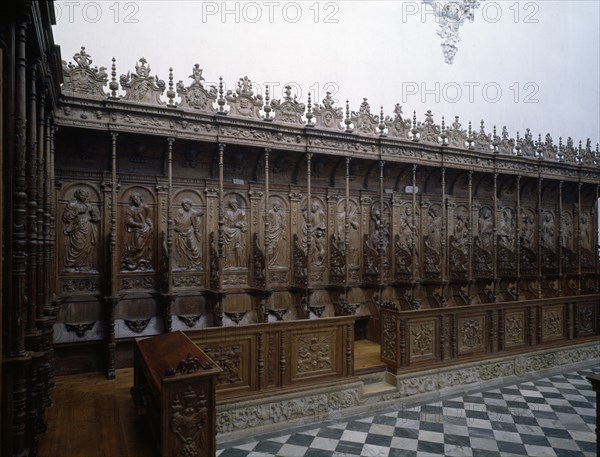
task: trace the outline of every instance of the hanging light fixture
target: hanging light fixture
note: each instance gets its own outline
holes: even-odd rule
[[[459,29],[466,20],[472,21],[474,17],[474,10],[479,7],[480,3],[478,0],[422,0],[425,5],[431,7],[437,19],[439,27],[437,33],[443,40],[441,45],[443,49],[444,58],[447,64],[452,64],[455,56],[458,50],[457,43],[460,42]]]

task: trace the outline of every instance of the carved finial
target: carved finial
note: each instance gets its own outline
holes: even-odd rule
[[[485,131],[484,120],[481,120],[480,125],[480,134],[485,135]]]
[[[271,117],[270,113],[272,109],[270,101],[270,98],[269,85],[266,85],[265,94],[265,104],[263,108],[265,113],[264,120],[267,121],[272,121],[272,117]]]
[[[168,87],[169,87],[167,91],[168,105],[169,107],[173,107],[175,106],[174,101],[175,95],[176,95],[174,90],[173,89],[173,70],[171,66],[169,69],[169,80]]]
[[[537,156],[539,159],[543,159],[543,147],[542,138],[541,134],[539,134],[537,144]]]
[[[562,162],[563,160],[564,162],[564,151],[563,146],[562,137],[559,137],[558,154],[558,160]]]
[[[597,142],[595,156],[595,161],[596,165],[600,164],[600,144],[598,143]]]
[[[116,71],[116,60],[113,56],[112,60],[111,73],[111,81],[109,84],[109,88],[111,91],[111,98],[117,98],[118,82],[117,84],[116,76],[117,72]]]
[[[413,126],[411,131],[412,135],[412,141],[417,142],[419,141],[417,125],[416,116],[416,110],[414,110],[413,113],[413,119],[412,124]]]
[[[381,106],[380,109],[379,123],[378,127],[380,131],[380,136],[385,136],[385,129],[386,127],[384,115],[383,106]]]
[[[583,151],[582,142],[583,141],[579,140],[578,147],[576,153],[576,163],[581,164],[583,163]]]
[[[468,126],[468,135],[467,139],[468,149],[470,150],[474,150],[474,141],[472,127],[472,123],[473,122],[469,121]]]
[[[219,88],[218,93],[219,91],[219,97],[217,101],[217,103],[219,107],[218,114],[226,114],[225,109],[224,111],[224,106],[226,102],[224,97],[223,82],[223,78],[219,76]]]
[[[498,153],[499,152],[499,148],[498,147],[500,143],[500,139],[497,134],[497,128],[495,124],[493,127],[493,134],[492,141],[493,151],[494,153]]]
[[[446,117],[442,116],[441,121],[441,134],[440,132],[441,144],[442,146],[446,146],[448,145],[447,138],[446,127],[445,122],[445,118]],[[458,123],[458,118],[457,121]]]
[[[346,115],[344,123],[345,123],[346,127],[346,132],[352,132],[353,130],[351,127],[350,109],[349,106],[349,100],[346,100]]]
[[[314,116],[313,112],[312,111],[312,103],[311,92],[308,92],[308,100],[306,118],[307,118],[307,122],[306,126],[310,127],[314,127],[313,121],[312,120]]]
[[[516,133],[516,145],[515,147],[517,157],[522,155],[521,153],[522,145],[520,137],[520,133],[518,130]]]

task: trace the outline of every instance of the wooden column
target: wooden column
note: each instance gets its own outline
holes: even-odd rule
[[[539,176],[538,181],[537,221],[538,242],[537,245],[537,279],[538,285],[537,294],[537,298],[541,298],[542,293],[541,289],[542,277],[542,247],[543,225],[543,219],[542,196],[542,188],[543,178]]]
[[[270,242],[268,234],[270,227],[270,222],[269,218],[270,210],[269,203],[270,205],[270,175],[269,158],[271,150],[270,148],[265,148],[264,152],[265,178],[265,196],[264,219],[264,243],[265,263],[264,267],[265,283],[264,287],[268,290],[270,281],[269,276],[269,265],[270,259],[269,255],[270,251]]]
[[[581,250],[581,223],[582,211],[581,196],[583,183],[579,182],[578,185],[577,211],[577,252],[578,264],[577,295],[581,295],[582,285],[582,273]]]
[[[307,163],[307,241],[306,256],[307,260],[305,298],[305,313],[307,318],[309,317],[310,303],[311,271],[311,260],[312,238],[311,209],[312,194],[311,171],[311,162],[313,154],[311,153],[306,153]]]
[[[167,248],[166,252],[167,258],[165,264],[167,268],[165,276],[167,282],[166,287],[166,295],[164,298],[164,306],[163,315],[165,331],[172,332],[172,305],[175,299],[173,291],[173,270],[174,266],[173,257],[173,233],[174,229],[173,212],[173,173],[172,169],[173,157],[173,145],[176,139],[172,137],[167,137],[168,148],[167,157],[167,231],[166,242]]]
[[[420,268],[422,267],[419,261],[418,261],[416,245],[417,237],[417,221],[416,219],[418,211],[416,193],[416,181],[417,165],[413,163],[412,170],[412,221],[411,234],[412,276],[413,284],[420,276]],[[442,169],[442,189],[444,184],[445,169]],[[423,233],[421,230],[421,240],[423,237]],[[419,248],[423,253],[423,247]]]
[[[45,97],[43,91],[37,98],[38,102],[37,111],[37,140],[36,163],[37,189],[36,193],[37,197],[37,211],[36,218],[37,228],[36,228],[38,240],[36,253],[37,261],[37,271],[36,275],[37,281],[36,320],[38,321],[44,317],[44,307],[47,301],[47,290],[45,286],[46,282],[45,278],[47,270],[44,253],[46,246],[46,239],[44,230],[45,212],[45,194],[44,190],[45,182],[45,113]]]
[[[562,253],[563,245],[562,247],[563,224],[563,189],[564,181],[561,180],[559,183],[559,195],[558,220],[558,248],[557,252],[558,260],[558,274],[560,279],[562,279]],[[561,286],[560,281],[559,283],[559,289]]]
[[[28,100],[26,125],[27,139],[26,151],[27,173],[27,260],[28,308],[26,330],[27,345],[29,350],[34,350],[37,345],[36,336],[36,309],[38,305],[37,277],[38,273],[38,260],[37,256],[38,242],[37,223],[38,197],[37,180],[38,182],[37,167],[37,76],[38,67],[36,63],[29,65],[29,75],[27,96]]]
[[[224,152],[226,145],[220,142],[218,146],[219,152],[219,161],[218,165],[219,171],[218,220],[218,258],[219,256],[218,275],[219,279],[218,281],[219,291],[221,291],[223,286],[223,273],[224,241],[224,235],[223,231],[224,225]]]
[[[446,186],[445,175],[446,169],[442,168],[444,179],[442,193],[441,209],[442,213],[440,232],[441,244],[440,248],[441,266],[441,278],[444,283],[449,283],[451,278],[450,269],[450,231],[449,226],[450,222],[449,217],[451,205],[447,193]],[[452,205],[455,206],[454,201]]]
[[[516,181],[516,198],[515,231],[516,265],[517,287],[516,286],[517,296],[517,300],[519,299],[521,275],[520,271],[521,253],[521,218],[520,191],[520,185],[522,177],[518,174]]]
[[[469,286],[468,284],[469,301],[471,301],[473,293],[472,289],[473,277],[473,250],[474,238],[473,227],[474,213],[473,190],[472,186],[473,176],[473,172],[471,169],[469,172],[468,191],[469,189],[468,200],[469,219],[468,222],[468,251],[469,249],[468,258],[468,276]]]
[[[344,231],[344,239],[345,271],[345,297],[348,301],[347,293],[348,295],[349,281],[349,255],[350,243],[349,239],[350,231],[349,215],[350,201],[350,167],[351,157],[346,156],[345,181],[345,208]]]
[[[380,260],[379,261],[380,265],[379,270],[379,294],[382,298],[382,290],[384,286],[385,273],[384,269],[386,252],[385,251],[384,231],[383,230],[385,221],[384,218],[384,206],[383,202],[384,196],[384,171],[385,161],[381,160],[379,162],[379,206],[380,216],[379,251]]]
[[[498,225],[498,189],[497,184],[498,178],[498,174],[494,169],[493,180],[493,191],[494,195],[493,200],[493,229],[492,231],[493,235],[492,239],[493,282],[493,301],[496,302],[497,300],[498,280],[498,255],[497,251],[498,247],[497,239]],[[496,167],[496,163],[494,161],[494,168]]]
[[[111,198],[110,213],[111,217],[110,240],[109,250],[110,254],[110,282],[109,295],[107,298],[107,304],[108,308],[107,317],[108,365],[107,374],[108,379],[112,379],[116,377],[115,356],[116,345],[115,334],[115,317],[116,307],[119,301],[118,295],[119,285],[119,257],[117,254],[117,228],[118,216],[117,189],[118,185],[117,178],[117,132],[111,132]]]

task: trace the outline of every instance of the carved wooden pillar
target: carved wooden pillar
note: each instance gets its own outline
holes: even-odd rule
[[[383,201],[384,197],[384,171],[385,161],[381,160],[379,162],[379,208],[381,221],[379,237],[379,240],[379,294],[381,298],[385,277],[385,254],[384,225],[386,222],[384,218],[384,205]]]
[[[600,241],[598,233],[600,229],[599,226],[599,221],[598,219],[600,211],[599,203],[600,201],[600,185],[596,185],[596,191],[595,204],[593,207],[596,209],[592,215],[592,225],[593,229],[592,232],[594,235],[595,242],[590,244],[593,250],[595,261],[596,281],[595,286],[596,292],[600,291]]]
[[[270,247],[270,240],[268,235],[270,228],[270,222],[269,217],[270,205],[270,174],[269,159],[271,148],[265,148],[264,154],[265,174],[265,186],[264,190],[265,194],[265,205],[263,214],[264,216],[264,251],[265,255],[264,274],[265,278],[264,283],[264,288],[268,290],[270,281],[269,277]]]
[[[580,295],[581,293],[583,281],[582,275],[581,242],[581,230],[582,204],[581,200],[582,188],[583,184],[579,181],[578,186],[577,209],[577,252],[578,264],[577,295]],[[597,258],[597,252],[596,255]]]
[[[116,307],[119,302],[118,292],[119,288],[119,261],[116,250],[117,246],[117,220],[118,216],[117,205],[117,194],[118,190],[117,173],[117,132],[111,132],[111,189],[110,222],[111,220],[109,249],[110,257],[110,284],[109,295],[106,300],[108,309],[107,318],[108,363],[107,376],[111,380],[116,377],[115,357],[116,343],[115,336],[115,315]]]
[[[423,234],[422,227],[417,227],[417,214],[423,214],[423,212],[419,210],[417,202],[417,165],[413,163],[412,170],[412,215],[411,238],[412,272],[412,281],[414,282],[422,277],[423,272],[422,271],[423,266],[417,255],[417,236],[420,232],[420,239],[423,240]],[[442,198],[444,198],[445,188],[445,168],[442,168]],[[442,219],[443,221],[445,216],[444,205],[442,202]],[[421,243],[419,246],[419,252],[423,253],[423,247]]]
[[[313,154],[311,153],[306,153],[307,165],[307,215],[306,213],[307,221],[307,246],[306,250],[307,266],[306,270],[307,278],[306,276],[305,303],[305,314],[307,318],[309,317],[310,301],[311,274],[311,261],[312,239],[312,229],[310,213],[311,211],[312,193],[311,162]]]
[[[28,295],[28,306],[26,336],[29,350],[37,350],[37,334],[35,321],[38,296],[37,285],[38,265],[37,250],[38,246],[37,219],[38,202],[37,175],[37,76],[38,65],[34,63],[29,66],[30,77],[28,81],[28,91],[27,96],[28,100],[26,128],[27,134],[27,196],[27,273]]]
[[[558,272],[559,278],[562,278],[562,263],[563,265],[562,257],[563,245],[562,247],[563,233],[563,189],[564,181],[561,180],[559,183],[559,195],[558,220],[558,248],[557,252],[558,260]],[[559,289],[562,287],[559,281]]]
[[[469,299],[470,301],[473,294],[472,288],[473,286],[473,253],[474,237],[473,228],[474,214],[476,210],[473,199],[473,189],[472,185],[473,177],[473,172],[471,169],[469,172],[468,189],[468,207],[469,211],[468,230],[468,279],[469,283],[468,288]]]
[[[173,173],[172,169],[173,157],[173,145],[176,139],[170,136],[167,140],[168,147],[167,166],[167,223],[166,246],[166,253],[162,252],[164,257],[165,253],[167,257],[163,263],[166,267],[166,271],[163,272],[166,283],[165,290],[166,294],[163,299],[163,312],[164,328],[166,332],[172,332],[172,305],[175,299],[173,291],[173,233],[174,229],[173,212]],[[159,213],[163,214],[164,209],[161,209]]]
[[[223,272],[224,238],[223,230],[224,226],[224,152],[226,145],[220,142],[218,146],[219,152],[219,164],[218,162],[219,171],[218,218],[218,256],[219,260],[218,265],[218,288],[220,292],[223,287]]]
[[[55,253],[56,225],[55,227],[56,217],[56,198],[55,175],[55,144],[54,142],[55,134],[58,128],[54,123],[54,116],[50,114],[49,121],[49,174],[48,193],[50,202],[49,205],[49,211],[50,215],[49,220],[49,247],[50,267],[49,265],[50,276],[49,280],[50,286],[50,294],[52,295],[57,292],[56,280],[56,270],[54,265]]]
[[[36,173],[37,179],[37,212],[36,216],[38,240],[36,255],[37,259],[37,299],[36,320],[42,319],[44,315],[44,307],[47,301],[46,279],[46,268],[44,252],[46,247],[46,239],[44,230],[45,212],[45,208],[44,204],[45,198],[44,188],[45,184],[45,135],[44,131],[45,121],[45,93],[39,93],[37,111],[37,154],[36,161],[37,169]]]
[[[493,302],[497,302],[497,295],[499,278],[498,277],[498,245],[497,240],[498,234],[498,188],[497,184],[498,178],[498,174],[494,169],[493,180],[493,215],[492,244],[493,278]],[[494,161],[494,168],[496,167],[496,163]]]
[[[350,200],[350,167],[351,157],[346,156],[345,181],[345,204],[344,209],[345,213],[344,224],[344,245],[345,267],[345,288],[346,300],[348,300],[347,296],[350,278],[349,275],[349,265],[350,257],[349,259],[350,239],[349,241],[350,233],[350,222],[349,218]]]
[[[538,234],[537,257],[537,298],[542,298],[542,290],[541,286],[542,280],[542,254],[543,218],[542,195],[542,188],[543,178],[539,176],[538,181],[538,189],[537,212],[537,230]]]
[[[444,167],[443,172],[444,181],[443,185],[441,207],[442,205],[442,217],[440,231],[441,245],[440,249],[441,265],[440,264],[442,282],[446,283],[450,282],[451,275],[450,270],[450,239],[449,241],[450,233],[450,211],[454,202],[451,203],[447,194],[445,176],[446,169]]]
[[[520,194],[521,190],[520,185],[522,177],[519,174],[516,178],[516,210],[515,219],[516,217],[515,229],[516,233],[515,233],[516,257],[516,274],[517,278],[516,293],[517,295],[516,300],[518,300],[520,292],[521,270],[520,266],[521,262],[521,248],[522,244],[521,237],[521,226],[522,218],[520,201],[521,203]]]

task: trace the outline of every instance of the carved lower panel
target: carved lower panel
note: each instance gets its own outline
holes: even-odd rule
[[[542,329],[541,340],[543,342],[560,339],[564,338],[565,331],[564,312],[564,308],[561,304],[560,306],[555,306],[542,309],[541,318]]]
[[[458,354],[460,355],[485,351],[487,342],[487,317],[483,315],[482,315],[463,318],[458,318]]]
[[[183,393],[177,394],[170,406],[170,419],[169,424],[170,430],[174,433],[177,438],[176,442],[173,446],[173,455],[179,457],[185,457],[198,456],[202,454],[208,445],[209,439],[207,432],[209,419],[209,412],[207,406],[206,393],[196,391],[190,384]]]
[[[205,277],[204,273],[196,273],[192,275],[174,275],[173,280],[173,286],[177,288],[200,288],[204,286]]]
[[[514,311],[510,312],[506,312],[504,319],[504,347],[509,348],[526,344],[526,316],[524,311]]]
[[[595,334],[595,329],[596,315],[594,306],[591,304],[581,304],[576,306],[576,314],[575,318],[576,322],[576,334],[578,337],[583,336],[590,336]]]
[[[243,352],[248,346],[247,344],[241,345],[236,344],[224,346],[211,346],[203,348],[204,352],[222,368],[223,372],[217,376],[217,390],[219,385],[232,386],[242,385],[247,383],[247,379],[245,376],[246,367],[247,363],[244,359]]]
[[[438,323],[436,319],[411,322],[408,324],[409,358],[409,363],[414,362],[430,360],[436,360],[439,358],[438,327]]]
[[[151,276],[144,276],[141,277],[122,278],[121,283],[121,288],[124,290],[130,290],[139,289],[150,290],[154,289],[154,278]]]
[[[292,380],[330,373],[334,374],[337,368],[336,363],[336,354],[344,349],[337,346],[337,336],[335,332],[318,332],[320,333],[307,332],[307,334],[293,334],[291,337],[291,372]]]

